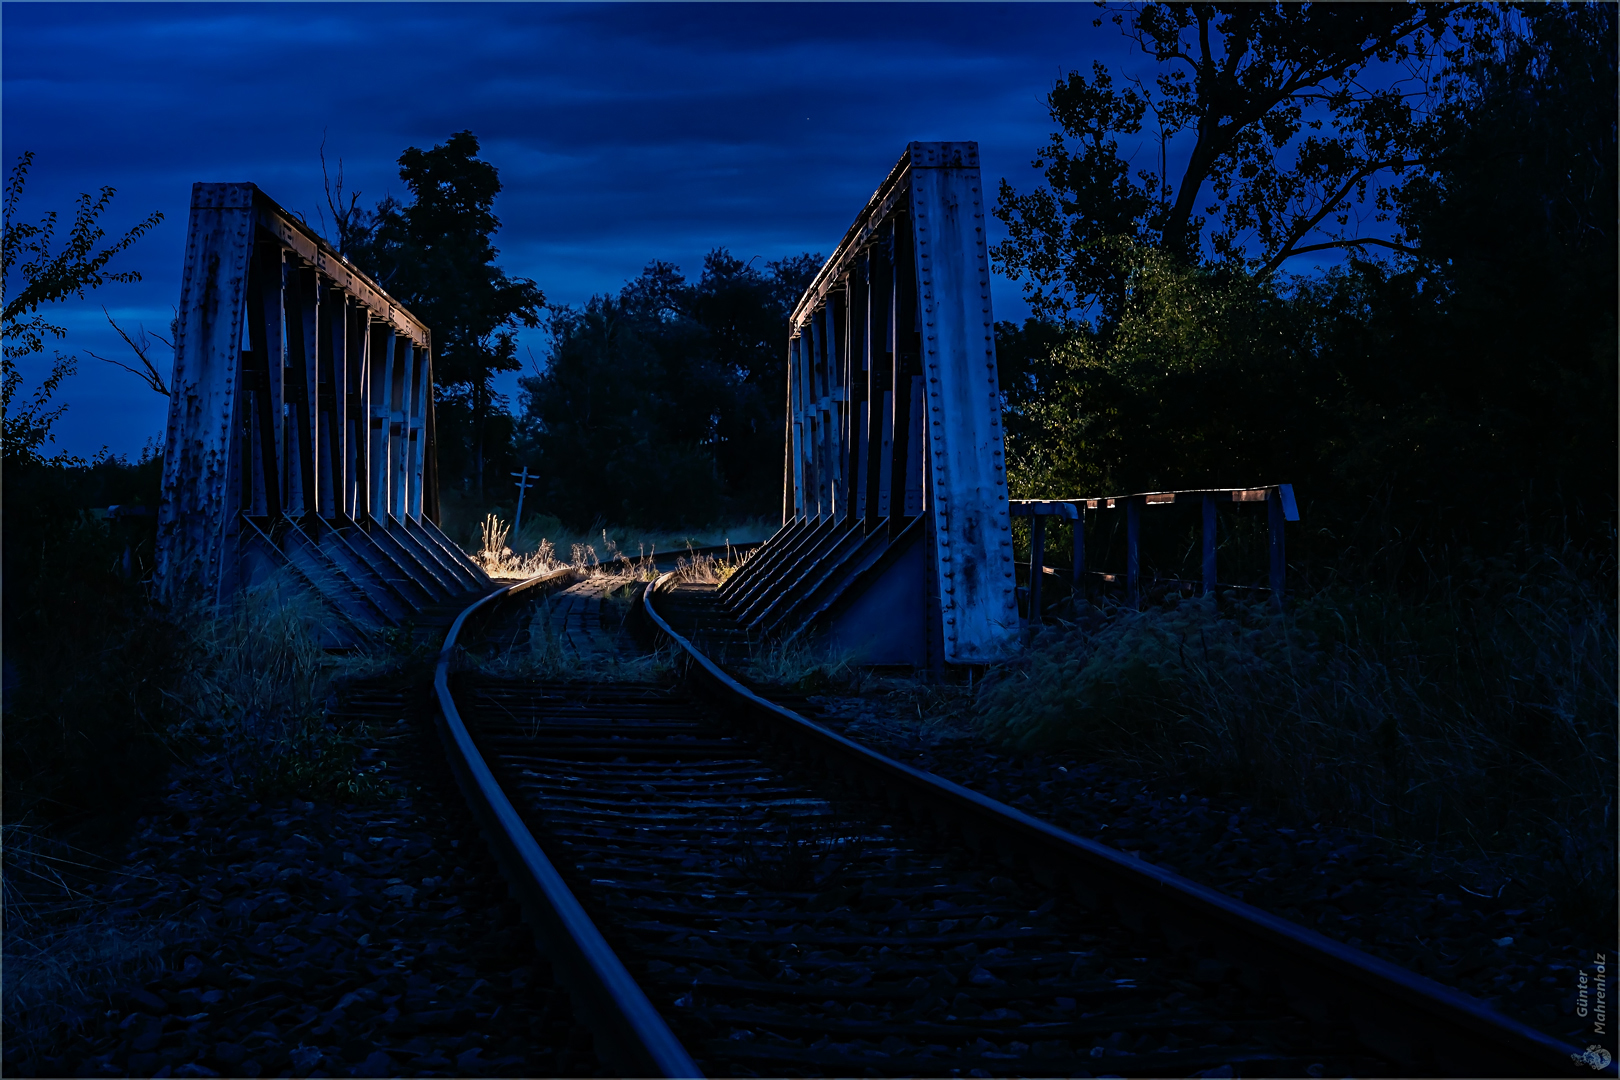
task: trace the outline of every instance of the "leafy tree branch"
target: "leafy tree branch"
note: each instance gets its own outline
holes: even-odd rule
[[[1093,309],[1106,324],[1119,315],[1127,269],[1101,238],[1121,235],[1162,249],[1191,264],[1209,257],[1243,266],[1264,279],[1305,251],[1360,247],[1368,234],[1396,232],[1389,242],[1402,245],[1394,210],[1401,189],[1433,156],[1433,112],[1444,80],[1437,63],[1459,64],[1488,37],[1494,15],[1455,4],[1356,4],[1149,3],[1105,11],[1160,69],[1148,79],[1117,77],[1101,62],[1058,82],[1047,98],[1051,115],[1061,128],[1035,156],[1046,186],[1022,194],[1003,180],[995,213],[1008,225],[1009,238],[992,252],[1001,270],[1023,283],[1036,314],[1066,323]],[[1158,167],[1139,167],[1121,143],[1141,135],[1149,112],[1158,126]],[[1174,150],[1185,153],[1185,165],[1172,176]]]

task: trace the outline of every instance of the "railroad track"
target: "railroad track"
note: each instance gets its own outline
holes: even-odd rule
[[[710,590],[676,586],[667,574],[649,588],[641,610],[651,629],[678,654],[682,685],[548,683],[449,673],[454,646],[468,622],[574,582],[566,571],[488,596],[456,619],[435,676],[442,732],[452,765],[536,932],[608,1065],[627,1075],[1336,1075],[1546,1076],[1572,1074],[1571,1048],[1452,990],[862,747],[739,685],[677,628],[700,627],[705,643],[727,639]]]

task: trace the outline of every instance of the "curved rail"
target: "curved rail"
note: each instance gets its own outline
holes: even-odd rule
[[[956,829],[973,848],[1009,863],[1020,863],[1044,884],[1067,884],[1092,904],[1107,904],[1133,929],[1156,930],[1175,945],[1192,945],[1221,957],[1243,972],[1249,986],[1278,988],[1301,1013],[1329,1027],[1351,1027],[1364,1046],[1414,1075],[1487,1076],[1576,1076],[1571,1061],[1578,1049],[1492,1010],[1471,997],[1187,879],[1031,817],[983,795],[870,750],[746,689],[672,627],[658,612],[653,599],[674,575],[665,574],[645,590],[642,608],[655,627],[686,656],[689,677],[694,675],[735,719],[764,742],[788,742],[800,763],[816,763],[922,820]]]
[[[544,575],[490,593],[463,611],[451,626],[436,665],[433,684],[439,705],[439,728],[453,770],[529,919],[593,1033],[599,1058],[624,1076],[699,1077],[701,1073],[573,895],[495,780],[461,718],[448,687],[449,667],[458,636],[471,615],[500,598],[532,589],[547,589],[576,581],[580,573],[572,568]]]

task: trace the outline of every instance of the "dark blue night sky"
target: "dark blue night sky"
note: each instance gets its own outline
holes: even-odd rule
[[[190,185],[197,180],[251,181],[319,226],[321,141],[367,206],[386,193],[405,194],[394,161],[405,146],[427,147],[464,128],[475,132],[506,186],[498,201],[500,262],[511,273],[535,279],[552,303],[573,304],[618,287],[654,257],[675,261],[695,276],[704,251],[723,245],[744,259],[831,249],[910,139],[971,139],[980,142],[987,189],[1004,175],[1024,189],[1036,182],[1029,160],[1053,129],[1043,98],[1059,75],[1097,60],[1134,66],[1139,57],[1113,26],[1093,27],[1098,8],[1087,5],[814,5],[4,4],[4,152],[8,168],[23,149],[38,154],[22,207],[27,220],[50,208],[69,213],[74,195],[109,183],[119,190],[107,223],[120,230],[157,208],[167,219],[120,262],[145,276],[139,285],[111,285],[53,313],[71,330],[64,350],[80,356],[80,373],[63,388],[71,407],[58,426],[58,446],[85,455],[106,447],[131,456],[162,430],[167,402],[127,374],[86,355],[125,356],[100,313],[103,303],[122,324],[164,331],[178,298]],[[1022,318],[1018,285],[998,279],[993,298],[999,318]],[[521,344],[544,356],[544,336],[533,332]]]

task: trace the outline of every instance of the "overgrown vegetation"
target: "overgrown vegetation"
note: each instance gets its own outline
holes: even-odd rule
[[[1276,5],[1198,6],[1171,11],[1152,5],[1117,13],[1143,33],[1172,85],[1206,109],[1228,91],[1217,68],[1194,67],[1153,43],[1196,15],[1228,49],[1251,37],[1276,47],[1234,55],[1257,102],[1223,154],[1191,165],[1184,186],[1202,178],[1216,244],[1196,217],[1174,228],[1144,191],[1112,218],[1080,197],[1126,168],[1118,112],[1138,90],[1073,76],[1052,92],[1052,114],[1073,147],[1052,161],[1049,187],[1023,197],[1004,188],[999,214],[1024,224],[997,253],[1044,319],[998,327],[1011,485],[1019,496],[1050,497],[1285,481],[1296,484],[1307,524],[1294,538],[1329,554],[1386,547],[1411,570],[1446,545],[1496,552],[1550,521],[1578,543],[1608,544],[1616,489],[1616,161],[1614,8],[1592,4],[1514,9],[1462,6],[1424,78],[1396,118],[1417,156],[1400,170],[1383,170],[1383,201],[1360,208],[1383,215],[1395,253],[1384,260],[1357,254],[1329,270],[1291,276],[1273,263],[1297,197],[1313,198],[1311,154],[1324,151],[1295,101],[1269,99],[1256,88],[1280,81],[1294,50],[1362,48],[1380,40],[1375,23],[1419,19],[1407,11]],[[1373,138],[1380,116],[1346,100],[1334,123]],[[1354,234],[1328,214],[1329,244],[1365,252],[1377,222]],[[1273,231],[1231,229],[1251,217],[1271,220]],[[1267,171],[1289,178],[1270,190],[1254,179]],[[1356,211],[1351,191],[1335,212]],[[1175,114],[1191,126],[1199,111]]]
[[[751,683],[768,687],[778,687],[806,694],[858,693],[867,681],[864,671],[855,664],[850,654],[829,649],[813,640],[796,635],[783,640],[762,642],[753,647],[747,659],[740,664],[739,673]]]
[[[1279,615],[1270,607],[1191,600],[1050,629],[979,695],[980,718],[986,732],[1023,748],[1066,746],[1143,774],[1262,805],[1295,823],[1350,825],[1469,868],[1476,890],[1492,896],[1510,880],[1559,897],[1570,920],[1597,935],[1613,919],[1616,636],[1611,597],[1594,587],[1605,575],[1575,551],[1542,550],[1465,565],[1430,597],[1397,599],[1388,594],[1320,592]]]
[[[1522,889],[1557,897],[1570,923],[1603,940],[1612,933],[1615,889],[1616,651],[1615,9],[1596,5],[1387,9],[1273,5],[1138,5],[1111,15],[1159,66],[1159,81],[1115,80],[1102,65],[1059,82],[1048,103],[1062,131],[1042,153],[1049,187],[1021,195],[1004,185],[998,212],[1013,230],[997,259],[1026,289],[1039,318],[997,328],[1007,412],[1009,482],[1016,495],[1045,498],[1286,481],[1295,483],[1304,516],[1289,538],[1290,610],[1183,601],[1050,629],[980,695],[984,731],[1022,747],[1068,746],[1145,775],[1243,798],[1300,821],[1348,823],[1468,868],[1480,890]],[[1179,183],[1126,157],[1148,119],[1197,143]],[[1144,569],[1184,577],[1197,548],[1170,512],[1149,524]],[[1222,567],[1246,566],[1252,521],[1223,517]],[[1352,253],[1333,268],[1289,276],[1283,259],[1314,247]],[[1374,89],[1354,72],[1372,64],[1413,67],[1400,89]],[[1061,564],[1066,529],[1048,555]],[[1114,558],[1095,540],[1091,560]]]

